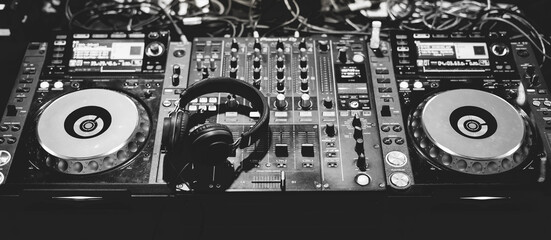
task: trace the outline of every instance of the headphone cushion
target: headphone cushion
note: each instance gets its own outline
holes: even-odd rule
[[[183,110],[178,112],[179,118],[176,122],[176,126],[175,127],[176,131],[175,136],[176,136],[175,143],[179,142],[180,141],[185,138],[186,134],[187,134],[190,116],[191,115],[187,110]]]
[[[201,156],[208,156],[212,157],[216,159],[226,159],[231,150],[231,146],[233,143],[233,136],[231,130],[226,126],[221,124],[211,123],[206,123],[197,126],[190,129],[189,137],[190,149],[192,153],[198,157]]]

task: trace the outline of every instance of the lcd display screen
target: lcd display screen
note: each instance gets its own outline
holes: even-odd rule
[[[119,40],[105,39],[103,40],[77,40],[73,41],[72,50],[73,48],[72,57],[69,61],[69,72],[141,72],[143,64],[144,42],[142,41],[130,40]]]

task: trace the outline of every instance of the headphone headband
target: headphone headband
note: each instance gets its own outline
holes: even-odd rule
[[[255,125],[254,125],[247,131],[241,134],[241,140],[239,144],[239,148],[245,148],[260,138],[261,134],[256,133],[262,128],[267,127],[269,120],[269,106],[267,100],[259,90],[247,82],[232,78],[226,77],[217,77],[215,78],[210,78],[199,81],[191,85],[180,94],[179,106],[184,107],[192,100],[206,94],[216,92],[226,92],[243,97],[251,102],[253,108],[261,110],[260,113],[260,118]]]

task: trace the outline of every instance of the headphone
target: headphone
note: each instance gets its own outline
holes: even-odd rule
[[[179,104],[176,110],[171,113],[168,117],[164,119],[163,126],[162,142],[169,152],[175,151],[181,146],[186,156],[190,156],[196,164],[198,162],[210,164],[214,164],[214,161],[221,161],[226,160],[229,155],[238,148],[242,149],[249,146],[258,140],[262,135],[269,122],[269,106],[267,100],[260,91],[249,83],[232,78],[224,77],[216,77],[202,80],[191,85],[180,94]],[[260,110],[260,118],[250,129],[242,133],[240,137],[234,141],[232,132],[227,126],[216,123],[205,123],[194,126],[190,122],[191,113],[185,109],[185,106],[194,99],[203,95],[215,92],[226,92],[240,96],[250,101],[253,108]]]

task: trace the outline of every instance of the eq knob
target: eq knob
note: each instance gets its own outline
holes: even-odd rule
[[[209,73],[208,68],[203,68],[202,71],[202,79],[207,79],[209,77]]]
[[[210,57],[209,63],[209,67],[211,71],[215,71],[217,67],[215,59],[211,58]]]
[[[276,77],[279,81],[280,80],[284,79],[284,69],[282,68],[278,68],[276,72]]]
[[[172,77],[171,81],[173,86],[178,86],[180,82],[180,75],[178,74],[173,74]]]
[[[279,56],[276,60],[276,67],[279,68],[284,68],[284,61],[283,57]]]
[[[355,127],[360,127],[361,129],[362,123],[361,125],[361,121],[358,115],[359,114],[355,114],[352,121],[352,126]]]
[[[367,169],[367,162],[364,153],[360,153],[356,162],[356,164],[359,170],[362,171],[366,171]]]
[[[234,48],[236,53],[239,49],[239,45],[236,39],[234,38],[233,37],[232,42],[230,47],[232,51],[233,49],[234,51]]]
[[[181,68],[178,64],[174,64],[172,70],[173,74],[178,74],[178,76],[181,72]]]
[[[204,66],[203,67],[203,63],[202,59],[198,58],[196,60],[196,67],[197,71],[201,71],[202,70]]]
[[[309,86],[308,79],[301,79],[300,90],[301,92],[306,93],[309,91]]]
[[[284,49],[284,45],[282,41],[280,40],[282,39],[278,39],[277,43],[276,44],[276,50],[279,51],[281,50],[282,53]]]
[[[284,110],[287,106],[287,100],[286,102],[285,97],[283,94],[279,94],[276,96],[276,100],[275,104],[277,109],[281,111]]]
[[[346,63],[348,59],[347,53],[347,49],[345,48],[341,48],[340,47],[339,52],[338,58],[341,63]]]
[[[230,68],[229,76],[232,78],[236,78],[237,76],[237,70],[239,69],[235,68],[231,67],[233,68]]]
[[[308,65],[307,58],[308,57],[304,56],[300,58],[299,62],[299,66],[302,68],[307,68]]]
[[[304,110],[308,110],[312,107],[312,103],[308,94],[305,93],[301,95],[301,99],[299,103],[300,107]]]
[[[353,135],[354,139],[362,139],[363,137],[363,132],[361,127],[357,126],[354,127],[354,131]]]
[[[237,68],[238,64],[237,59],[238,61],[237,57],[231,57],[230,60],[230,67],[233,68]]]
[[[255,80],[259,80],[261,77],[261,69],[259,68],[254,68],[253,71],[253,79]]]
[[[323,99],[323,106],[328,109],[332,109],[333,105],[333,99],[329,97],[327,97]]]
[[[306,47],[306,42],[304,38],[302,38],[300,42],[298,47],[301,52],[303,48],[306,52],[307,45]]]
[[[356,139],[355,143],[355,147],[354,149],[358,155],[364,153],[365,149],[364,151],[364,140],[361,138],[357,138],[359,139]]]
[[[285,87],[284,80],[278,80],[276,84],[276,91],[279,93],[284,93],[285,91]]]
[[[334,137],[336,133],[336,131],[335,127],[333,123],[327,123],[325,127],[325,133],[330,137]]]
[[[256,51],[260,52],[261,50],[261,46],[260,42],[258,38],[255,38],[253,46],[254,51],[256,52]]]
[[[256,68],[260,68],[261,66],[261,62],[259,57],[257,56],[256,55],[253,59],[253,67]]]
[[[318,46],[320,51],[323,52],[327,52],[329,48],[328,43],[328,41],[326,40],[322,40],[318,41]]]
[[[254,80],[253,81],[253,85],[255,88],[260,89],[261,85],[261,79],[256,79]]]
[[[303,79],[307,79],[308,77],[308,69],[306,68],[300,68],[300,78]]]

